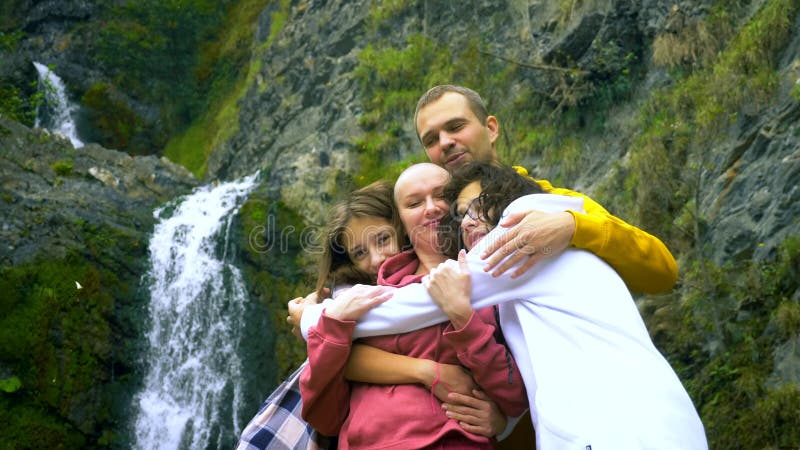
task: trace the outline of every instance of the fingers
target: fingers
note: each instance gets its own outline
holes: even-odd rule
[[[527,214],[519,212],[521,213],[516,213],[510,214],[504,218],[498,225],[504,227],[511,227],[518,224],[525,218]]]
[[[457,421],[462,421],[467,423],[474,424],[481,422],[483,419],[471,414],[466,414],[462,412],[449,409],[444,413],[447,417]]]
[[[479,389],[473,389],[472,392],[475,398],[485,401],[490,401],[490,399],[486,393]]]
[[[488,259],[487,264],[486,271],[490,270],[490,269],[504,258],[511,252],[506,248],[506,244],[516,237],[516,236],[519,231],[516,227],[492,240],[481,255],[481,259]]]
[[[511,274],[511,278],[513,279],[517,278],[525,273],[543,259],[548,256],[545,252],[537,252],[529,256],[527,260]]]
[[[464,430],[469,432],[475,434],[487,437],[493,437],[494,435],[488,427],[480,425],[473,425],[469,423],[465,422],[459,422],[459,424]]]
[[[500,276],[513,267],[521,261],[529,257],[529,255],[521,251],[523,250],[518,250],[510,256],[505,260],[490,273],[495,278]]]
[[[286,320],[288,324],[295,326],[299,324],[305,305],[302,301],[298,302],[294,299],[288,303],[288,315]]]
[[[381,294],[376,297],[375,297],[368,303],[371,305],[370,309],[375,307],[387,301],[392,298],[393,294],[393,291],[389,291]]]
[[[494,435],[491,431],[489,416],[490,407],[487,402],[479,400],[477,401],[483,404],[485,408],[476,408],[450,403],[445,403],[441,405],[445,411],[445,415],[449,418],[458,421],[460,426],[473,432],[488,436]],[[468,396],[460,396],[466,398],[472,398]]]
[[[458,258],[458,263],[461,273],[469,273],[469,270],[467,262],[466,252],[463,248],[459,251]]]
[[[481,408],[486,401],[474,397],[470,395],[461,394],[459,393],[453,392],[448,395],[448,405],[452,405],[453,407],[458,408],[465,407],[471,409],[477,409]],[[477,390],[473,389],[473,393]]]

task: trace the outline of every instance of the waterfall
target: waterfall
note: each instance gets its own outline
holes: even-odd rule
[[[243,382],[242,364],[236,352],[242,339],[246,294],[240,271],[227,260],[229,234],[232,218],[255,184],[257,173],[241,180],[198,188],[192,194],[156,210],[154,216],[159,219],[150,242],[151,268],[146,281],[150,283],[150,299],[149,314],[152,322],[146,359],[148,367],[142,392],[135,397],[133,408],[139,412],[135,422],[135,447],[141,449],[201,449],[232,448],[243,425],[237,413]]]
[[[43,115],[44,121],[37,115],[35,126],[46,128],[69,139],[74,147],[79,148],[85,145],[78,137],[74,118],[76,107],[68,100],[64,83],[57,75],[46,66],[37,62],[33,62],[38,72],[40,89],[44,91],[46,102],[40,109],[45,109]]]

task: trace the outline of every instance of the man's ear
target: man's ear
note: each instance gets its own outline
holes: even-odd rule
[[[496,117],[491,115],[486,117],[486,125],[485,125],[489,132],[490,141],[493,146],[499,135],[499,123]]]

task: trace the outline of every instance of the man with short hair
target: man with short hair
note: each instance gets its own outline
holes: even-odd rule
[[[585,195],[562,188],[554,188],[547,180],[535,180],[545,192],[580,197],[584,199],[586,213],[572,211],[557,213],[530,212],[508,216],[499,225],[514,228],[488,247],[483,256],[487,261],[487,270],[494,270],[493,275],[498,276],[519,262],[524,261],[511,277],[520,275],[544,258],[561,252],[570,245],[590,251],[603,259],[617,271],[632,292],[655,293],[670,291],[677,280],[677,264],[666,246],[657,238],[613,216],[600,205]],[[430,160],[452,172],[472,160],[499,163],[495,144],[501,132],[498,118],[489,114],[479,94],[464,86],[440,85],[432,88],[419,99],[414,117],[417,134]],[[516,167],[521,174],[528,175],[524,168]]]

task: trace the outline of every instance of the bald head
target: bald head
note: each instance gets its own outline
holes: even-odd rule
[[[448,210],[448,205],[443,196],[443,191],[450,178],[449,173],[443,168],[431,163],[421,163],[409,167],[399,176],[395,184],[394,197],[399,217],[417,255],[422,259],[429,257],[436,259],[442,257],[437,241],[437,228],[440,220]]]
[[[437,185],[440,180],[443,180],[441,186],[447,183],[450,177],[448,172],[444,168],[432,163],[419,163],[411,166],[406,169],[400,174],[395,183],[394,190],[394,195],[395,203],[399,205],[399,201],[413,186],[419,186],[422,182],[427,181],[436,180]]]

